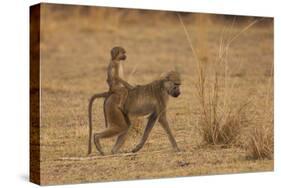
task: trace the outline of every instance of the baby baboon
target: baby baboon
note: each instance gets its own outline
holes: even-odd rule
[[[100,93],[92,96],[89,103],[89,117],[90,129],[89,131],[91,135],[92,133],[92,128],[91,123],[92,117],[91,113],[92,105],[95,99],[98,98],[105,98],[104,101],[104,111],[105,123],[105,127],[108,127],[108,120],[105,106],[107,106],[107,102],[110,95],[113,100],[111,100],[112,105],[117,104],[116,109],[118,105],[118,109],[120,112],[123,108],[124,102],[128,94],[128,89],[132,89],[134,87],[130,85],[130,84],[123,80],[124,75],[123,74],[123,67],[121,61],[127,60],[126,59],[126,52],[124,48],[119,46],[112,48],[112,49],[110,53],[111,57],[110,62],[107,69],[107,82],[109,86],[109,92]],[[92,138],[93,137],[89,137],[89,142],[91,142]],[[89,152],[91,152],[91,148],[89,148]]]
[[[149,116],[147,124],[141,140],[137,146],[131,152],[136,152],[140,150],[143,146],[146,141],[151,130],[156,122],[158,121],[164,129],[168,135],[168,137],[173,147],[177,151],[179,151],[178,147],[169,127],[169,125],[166,116],[166,112],[168,101],[169,96],[178,97],[180,94],[180,87],[181,81],[179,73],[171,71],[162,78],[145,85],[136,86],[128,91],[128,95],[125,101],[124,106],[122,112],[114,100],[118,100],[115,96],[107,93],[97,94],[95,98],[102,97],[107,97],[104,107],[108,123],[108,127],[104,131],[94,134],[94,142],[97,149],[102,155],[104,154],[101,148],[100,143],[100,139],[109,137],[118,136],[115,144],[112,150],[112,153],[116,153],[124,143],[127,132],[130,125],[130,121],[128,117],[131,115],[140,116]],[[90,103],[89,108],[90,131],[89,140],[89,148],[88,152],[90,155],[92,146],[91,142],[92,132],[91,113],[91,109],[92,105]]]
[[[120,47],[113,47],[111,51],[111,60],[107,69],[107,82],[109,86],[109,90],[112,94],[117,96],[115,98],[119,100],[119,101],[116,100],[115,102],[119,102],[121,109],[123,105],[128,93],[128,89],[132,89],[134,87],[124,80],[123,79],[123,67],[121,61],[127,60],[126,59],[126,52],[124,48]]]
[[[123,69],[122,61],[126,61],[126,52],[124,48],[118,46],[111,49],[111,59],[107,69],[107,81],[109,88],[109,92],[112,93],[113,97],[115,98],[115,102],[118,103],[121,109],[123,108],[124,102],[128,94],[128,89],[132,89],[134,87],[124,80]],[[107,120],[105,110],[104,108],[105,124],[106,128],[107,126]],[[107,97],[104,102],[104,107],[106,102]]]
[[[110,90],[114,90],[124,86],[128,89],[134,88],[128,82],[124,81],[123,68],[122,61],[126,60],[126,52],[124,48],[122,47],[113,47],[111,51],[111,60],[107,69],[107,82],[109,86]]]

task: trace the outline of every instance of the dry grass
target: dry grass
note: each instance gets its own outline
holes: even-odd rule
[[[156,15],[152,12],[132,11],[124,12],[120,9],[103,10],[106,14],[96,12],[96,8],[91,8],[89,14],[53,6],[44,6],[42,10],[41,49],[41,96],[41,125],[40,130],[41,148],[41,179],[43,184],[79,183],[84,182],[152,178],[231,173],[261,171],[273,171],[273,160],[247,160],[248,150],[243,147],[237,147],[231,144],[227,147],[222,147],[211,144],[202,145],[202,135],[200,131],[204,117],[202,113],[202,101],[198,100],[198,64],[185,39],[185,35],[176,15],[169,12],[162,12]],[[206,120],[212,125],[217,121],[222,129],[225,125],[229,127],[241,125],[239,141],[246,143],[252,130],[259,127],[266,120],[266,125],[272,126],[273,122],[268,121],[270,117],[262,117],[266,109],[263,99],[268,98],[270,108],[272,108],[273,98],[272,93],[267,95],[269,74],[273,60],[273,27],[272,20],[266,25],[256,24],[233,41],[223,59],[228,61],[215,64],[219,51],[222,52],[230,38],[240,32],[249,24],[245,21],[236,24],[222,34],[225,23],[211,20],[198,35],[198,24],[194,21],[199,14],[189,14],[182,17],[188,29],[198,55],[202,63],[202,72],[205,76],[204,87],[204,102],[207,115]],[[156,124],[142,150],[134,155],[129,155],[131,150],[139,141],[146,119],[132,121],[134,126],[128,136],[118,155],[102,157],[94,150],[91,156],[87,157],[88,125],[87,113],[88,99],[92,94],[108,90],[105,73],[109,58],[109,50],[117,44],[125,47],[128,57],[124,65],[125,74],[129,76],[130,83],[137,84],[147,83],[159,77],[162,73],[177,67],[181,71],[183,80],[181,88],[181,96],[177,98],[171,98],[168,107],[168,120],[178,145],[182,152],[175,153],[172,149],[167,136],[161,126]],[[103,100],[97,100],[93,106],[94,120],[94,131],[104,130],[103,105]],[[109,154],[116,138],[101,140],[102,146],[105,152]],[[231,129],[223,129],[222,139],[233,140],[229,135],[235,135]],[[251,103],[240,112],[238,111],[248,100],[250,96],[254,96]],[[250,124],[245,124],[245,118],[251,120]],[[212,19],[223,17],[216,14]],[[210,136],[218,140],[220,136]],[[126,20],[120,23],[121,17]],[[228,24],[230,28],[232,24],[231,20]],[[70,160],[76,158],[81,158],[81,160]],[[214,132],[210,135],[220,135]],[[95,16],[100,17],[98,21]]]
[[[255,128],[250,138],[249,144],[248,144],[247,148],[249,153],[248,156],[251,159],[273,159],[273,150],[274,146],[273,141],[273,132],[272,128],[269,128],[262,126],[263,127]]]
[[[269,96],[274,94],[273,93],[273,87],[272,89],[273,81],[273,65],[272,63],[271,73],[269,78],[268,79],[268,86],[263,89],[266,93],[266,97],[265,97],[263,106],[264,110],[262,114],[260,115],[256,115],[255,119],[259,120],[254,122],[256,126],[253,129],[248,142],[246,145],[246,149],[248,150],[248,158],[253,159],[273,159],[274,151],[274,146],[273,113],[273,102],[270,98]]]
[[[231,96],[225,94],[229,88],[225,86],[226,87],[219,88],[218,73],[215,73],[214,80],[210,80],[211,88],[209,89],[206,85],[206,77],[205,72],[200,65],[200,72],[198,81],[196,85],[197,91],[197,97],[199,101],[200,105],[200,115],[199,124],[201,133],[206,144],[211,144],[215,145],[222,144],[232,144],[236,142],[239,137],[241,130],[245,125],[248,121],[245,115],[247,108],[248,102],[240,104],[236,107],[230,103],[225,103],[225,101],[230,101]],[[221,79],[226,79],[224,74]],[[221,91],[221,93],[218,92]]]
[[[222,35],[216,59],[213,63],[207,63],[208,59],[203,57],[209,57],[206,53],[206,45],[204,42],[208,35],[206,28],[202,22],[202,15],[197,23],[198,33],[198,38],[202,39],[197,50],[194,49],[189,33],[179,13],[178,16],[183,27],[189,44],[193,52],[197,65],[198,78],[195,84],[197,89],[197,95],[200,105],[200,117],[199,124],[204,143],[216,145],[221,144],[227,145],[235,143],[240,134],[241,130],[248,122],[246,115],[247,108],[249,101],[244,102],[242,98],[237,108],[230,102],[232,99],[232,93],[235,80],[233,82],[229,82],[230,78],[230,74],[228,71],[228,61],[227,56],[230,44],[244,32],[259,21],[255,20],[233,37],[227,40],[223,38],[224,36]],[[224,72],[219,79],[225,84],[223,86],[219,84],[218,74],[222,69]],[[212,66],[208,75],[207,70],[208,66]],[[233,19],[232,27],[236,19]],[[208,17],[205,17],[205,22],[207,21]]]
[[[230,96],[225,94],[227,87],[219,88],[219,84],[217,72],[213,81],[211,81],[213,85],[209,91],[205,82],[205,76],[203,72],[200,67],[199,81],[196,86],[197,90],[198,98],[200,105],[200,115],[199,124],[201,132],[203,139],[206,143],[215,145],[220,144],[233,144],[239,136],[242,128],[248,121],[245,115],[247,108],[247,103],[240,104],[238,107],[234,107],[233,105],[228,103],[226,104],[221,101],[229,100],[225,98]],[[219,94],[219,90],[223,90],[221,94]],[[224,75],[222,79],[225,79]],[[207,89],[209,92],[206,92]]]

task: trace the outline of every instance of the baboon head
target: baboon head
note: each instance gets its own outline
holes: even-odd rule
[[[111,53],[111,59],[114,60],[125,60],[126,58],[126,52],[124,48],[122,47],[117,46],[117,47],[112,48]]]
[[[180,89],[181,81],[180,74],[178,72],[174,71],[169,71],[171,72],[166,73],[163,78],[164,82],[164,87],[168,94],[174,97],[178,97],[180,94]]]

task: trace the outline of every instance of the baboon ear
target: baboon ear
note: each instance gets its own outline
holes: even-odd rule
[[[162,76],[164,76],[164,79],[171,81],[180,81],[181,79],[180,73],[176,71],[172,71],[168,72]]]
[[[167,73],[165,72],[163,73],[161,73],[160,78],[161,79],[165,80],[167,75]]]
[[[165,89],[169,89],[168,90],[170,89],[172,85],[171,81],[167,80],[166,81],[165,79],[164,84]]]
[[[119,53],[119,51],[118,47],[114,47],[113,49],[112,47],[111,54],[111,58],[112,60],[116,59]]]

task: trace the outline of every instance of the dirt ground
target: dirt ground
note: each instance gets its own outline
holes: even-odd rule
[[[45,5],[42,10],[41,29],[41,128],[40,132],[41,150],[41,184],[60,184],[119,180],[188,176],[262,171],[273,171],[274,160],[247,160],[247,152],[243,147],[231,146],[212,146],[204,144],[199,129],[199,106],[194,83],[197,74],[195,60],[182,27],[176,17],[166,18],[165,14],[152,16],[135,12],[125,17],[123,22],[120,15],[121,10],[116,11],[101,21],[95,11],[90,11]],[[127,75],[134,70],[134,74],[130,77],[129,82],[135,84],[144,84],[158,78],[162,73],[177,68],[181,71],[183,80],[182,88],[182,95],[178,98],[170,98],[168,110],[168,119],[173,133],[181,151],[178,153],[174,152],[164,131],[158,124],[154,127],[145,145],[141,151],[135,154],[129,153],[142,136],[133,129],[130,131],[125,144],[117,155],[111,155],[110,151],[116,139],[107,139],[102,141],[102,146],[107,155],[102,158],[95,149],[91,156],[87,156],[88,128],[87,110],[89,98],[92,94],[108,90],[106,82],[106,70],[109,60],[109,52],[112,47],[117,45],[123,46],[126,50],[128,57],[125,63],[125,71]],[[266,96],[267,88],[273,61],[273,20],[268,20],[256,24],[241,35],[233,42],[229,49],[228,58],[230,72],[230,79],[236,80],[233,94],[238,103],[249,96],[254,96],[255,102],[259,107],[254,109],[259,113],[263,113],[262,99]],[[195,47],[203,46],[204,57],[207,63],[213,62],[217,54],[223,29],[226,28],[225,36],[232,36],[238,33],[249,24],[249,20],[237,20],[231,28],[231,21],[218,17],[206,20],[203,32],[198,30],[198,26],[194,21],[197,15],[190,15],[184,19]],[[104,120],[102,108],[103,100],[98,100],[94,105],[93,113],[94,131],[101,131],[104,127]],[[138,130],[143,130],[145,121],[137,124]],[[246,131],[242,131],[242,137],[247,137]],[[204,44],[199,41],[204,39]],[[269,95],[272,102],[273,96]]]

